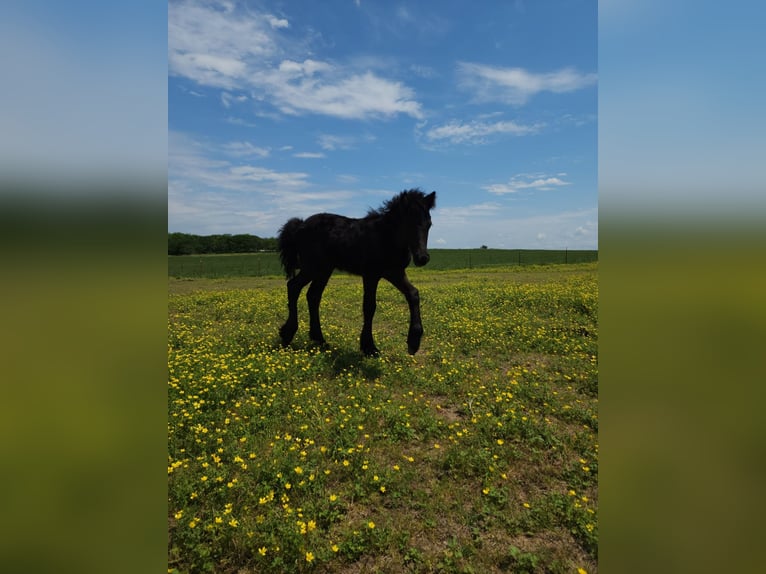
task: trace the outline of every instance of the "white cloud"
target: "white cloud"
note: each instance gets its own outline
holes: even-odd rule
[[[230,108],[233,104],[238,103],[242,103],[247,101],[248,97],[244,95],[240,95],[236,96],[224,91],[221,94],[221,102],[225,108]]]
[[[257,124],[237,117],[231,116],[227,116],[225,119],[226,123],[234,125],[238,125],[253,128],[257,127]]]
[[[289,24],[288,20],[284,19],[279,19],[273,16],[268,16],[268,21],[272,28],[276,29],[283,28],[288,28]]]
[[[439,73],[433,68],[429,66],[422,65],[416,64],[412,64],[408,69],[417,76],[424,79],[433,79],[439,76]]]
[[[272,57],[279,51],[277,43],[271,32],[272,28],[268,16],[259,16],[253,13],[239,14],[231,3],[188,0],[172,2],[168,4],[168,67],[171,74],[188,78],[202,85],[228,89],[242,86],[246,81],[249,71],[248,61]]]
[[[421,119],[423,113],[412,89],[399,82],[381,77],[370,71],[360,71],[325,62],[299,57],[312,52],[303,42],[285,34],[290,22],[271,15],[258,13],[251,9],[240,8],[238,4],[213,0],[171,1],[168,12],[168,66],[170,75],[187,78],[201,85],[226,90],[252,90],[255,95],[270,103],[283,113],[298,115],[310,113],[352,119],[388,118],[401,114]],[[225,100],[223,105],[230,104],[232,100]]]
[[[597,84],[597,73],[582,73],[570,67],[546,73],[536,73],[520,68],[506,68],[466,62],[459,62],[458,67],[458,81],[461,88],[474,94],[475,99],[480,102],[496,101],[516,105],[523,105],[532,97],[541,92],[565,93],[585,88]]]
[[[239,166],[229,167],[224,174],[235,187],[239,187],[239,183],[251,182],[275,184],[281,187],[286,187],[293,188],[305,186],[308,174],[297,172],[279,172],[258,166]]]
[[[293,154],[293,157],[307,159],[320,159],[325,157],[325,154],[316,152],[300,152]]]
[[[358,177],[353,175],[347,174],[339,174],[336,178],[338,182],[349,185],[352,185],[358,183],[359,179]]]
[[[301,63],[290,60],[285,60],[280,63],[277,70],[282,74],[285,79],[290,78],[294,78],[304,76],[311,76],[318,72],[323,72],[330,71],[334,68],[329,64],[323,62],[307,59]]]
[[[329,151],[333,151],[339,149],[350,149],[354,143],[354,138],[347,136],[342,136],[323,134],[318,137],[318,142],[321,148]]]
[[[434,225],[452,227],[466,226],[478,219],[496,218],[503,208],[500,204],[492,202],[486,202],[467,206],[445,207],[440,207],[434,215]]]
[[[228,144],[218,147],[198,141],[182,133],[170,132],[168,150],[168,181],[187,182],[188,186],[200,189],[222,189],[249,192],[261,192],[278,193],[302,188],[307,185],[308,174],[300,172],[279,172],[259,166],[249,165],[234,165],[229,161],[214,156],[221,151],[231,154],[230,149],[238,150],[245,149],[238,143]]]
[[[353,149],[359,145],[365,143],[369,143],[375,141],[376,137],[371,134],[361,135],[363,136],[346,135],[322,134],[316,139],[321,148],[328,151],[343,150],[348,150]]]
[[[237,157],[247,157],[251,156],[266,157],[270,155],[270,149],[255,146],[249,142],[229,142],[231,143],[224,144],[220,147],[228,154]]]
[[[562,180],[559,176],[564,176],[567,174],[561,173],[554,176],[548,176],[544,174],[519,174],[514,176],[506,183],[491,184],[482,188],[483,189],[497,195],[516,193],[522,190],[530,189],[534,189],[547,191],[562,186],[570,185],[572,183]]]
[[[295,82],[294,69],[283,73],[271,74],[268,80],[268,89],[274,99],[274,104],[284,113],[299,115],[307,112],[349,119],[362,119],[388,117],[403,114],[418,118],[422,118],[421,104],[414,100],[414,92],[403,84],[381,78],[370,72],[338,78],[316,78],[306,74]]]
[[[413,22],[415,19],[406,6],[400,5],[396,11],[396,15],[398,19],[404,22]]]
[[[168,133],[168,229],[197,233],[253,233],[263,236],[274,236],[280,226],[291,216],[305,216],[331,208],[343,213],[353,193],[342,190],[319,190],[312,184],[308,173],[296,171],[281,171],[250,163],[240,164],[227,160],[230,150],[247,149],[247,146],[226,144],[218,146],[183,133],[172,131]]]
[[[446,124],[429,129],[425,135],[428,140],[433,142],[446,141],[455,144],[465,143],[478,144],[486,143],[487,136],[500,135],[513,135],[518,136],[529,135],[539,132],[543,124],[524,125],[511,121],[486,122],[476,121],[465,123],[458,120],[454,120]]]

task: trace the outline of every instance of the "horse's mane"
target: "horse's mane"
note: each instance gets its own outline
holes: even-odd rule
[[[376,209],[369,208],[366,219],[384,217],[401,212],[400,208],[404,206],[410,205],[414,202],[422,203],[426,194],[417,188],[406,190],[401,192],[392,198],[384,202],[382,206]]]

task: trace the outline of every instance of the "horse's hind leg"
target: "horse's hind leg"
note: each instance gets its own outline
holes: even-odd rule
[[[322,333],[319,315],[319,307],[323,292],[331,276],[332,270],[328,272],[318,273],[312,281],[307,292],[307,300],[309,312],[309,322],[310,328],[309,335],[311,339],[317,343],[322,344],[326,342]]]
[[[360,337],[360,350],[367,356],[378,356],[380,352],[375,344],[372,332],[372,325],[373,319],[376,309],[376,295],[378,284],[380,278],[376,276],[363,276],[363,283],[364,292],[363,297],[363,315],[364,319],[362,331]]]
[[[311,281],[311,277],[302,271],[287,281],[288,305],[288,318],[279,331],[282,344],[285,347],[289,345],[298,329],[297,303],[300,293],[304,286]]]

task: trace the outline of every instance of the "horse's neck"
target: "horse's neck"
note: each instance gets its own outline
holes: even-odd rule
[[[407,250],[406,231],[403,222],[393,218],[381,218],[380,223],[380,228],[381,232],[385,237],[388,244],[394,245],[397,250]]]

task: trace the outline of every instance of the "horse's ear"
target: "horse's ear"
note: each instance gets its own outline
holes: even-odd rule
[[[436,193],[437,192],[433,191],[425,197],[426,203],[427,208],[430,210],[434,208],[435,206],[436,197]]]

